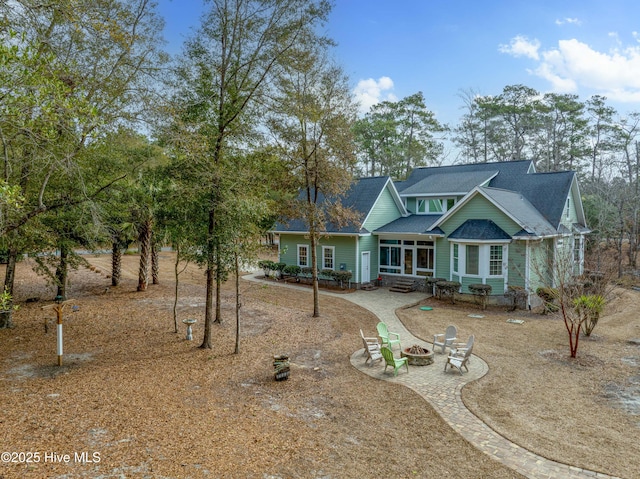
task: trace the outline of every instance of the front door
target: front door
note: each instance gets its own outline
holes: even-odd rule
[[[369,283],[371,278],[370,273],[370,252],[362,252],[361,257],[361,283]]]
[[[413,275],[413,249],[406,248],[405,250],[404,248],[404,274],[407,275]]]

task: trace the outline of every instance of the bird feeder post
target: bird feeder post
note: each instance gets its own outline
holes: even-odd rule
[[[58,366],[62,366],[63,346],[63,328],[62,324],[63,314],[63,305],[59,304],[55,308],[57,315],[57,350]]]
[[[61,297],[57,296],[56,299],[56,303],[52,304],[42,307],[43,310],[52,309],[56,311],[57,319],[56,331],[57,331],[56,349],[57,353],[57,362],[58,366],[62,366],[63,346],[63,311],[65,306],[70,303],[74,301],[73,299],[63,301]]]

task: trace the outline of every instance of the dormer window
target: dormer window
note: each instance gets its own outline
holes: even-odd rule
[[[443,213],[450,209],[454,206],[455,202],[455,198],[448,198],[440,199],[442,198],[432,199],[420,198],[416,200],[416,214],[426,214]]]
[[[569,197],[567,197],[565,208],[565,215],[567,220],[570,219],[571,209],[571,198]]]

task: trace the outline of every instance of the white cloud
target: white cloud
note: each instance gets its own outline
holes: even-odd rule
[[[551,90],[560,93],[578,93],[580,88],[589,89],[607,97],[612,100],[624,102],[637,102],[640,95],[640,46],[636,43],[632,46],[614,48],[607,52],[598,51],[587,44],[576,39],[559,40],[557,47],[546,50],[540,50],[538,58],[528,56],[538,61],[536,67],[528,70],[533,74],[547,80],[551,85]],[[522,37],[516,37],[511,44],[518,43]],[[513,55],[513,51],[504,51]]]
[[[376,80],[372,78],[360,80],[354,90],[354,94],[356,101],[358,101],[360,105],[360,112],[364,114],[369,111],[370,107],[382,101],[397,101],[397,97],[389,90],[393,90],[394,86],[393,80],[388,77],[384,76]]]
[[[523,56],[537,60],[539,59],[538,51],[540,47],[540,42],[536,39],[530,41],[527,37],[518,35],[512,39],[509,45],[500,44],[499,49],[500,52],[509,54],[515,57],[519,57]]]
[[[567,18],[569,17],[562,19],[556,19],[555,23],[557,25],[572,24],[580,26],[583,23],[577,18]]]

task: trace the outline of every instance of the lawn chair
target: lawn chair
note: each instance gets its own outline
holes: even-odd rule
[[[465,347],[453,349],[451,350],[444,369],[446,373],[447,367],[450,366],[456,368],[462,376],[462,367],[468,372],[467,363],[471,355],[474,343],[474,335],[471,335]]]
[[[401,358],[394,358],[392,350],[386,347],[382,347],[380,350],[385,362],[385,372],[388,366],[394,367],[394,376],[397,376],[398,370],[400,368],[404,365],[407,369],[407,372],[409,372],[408,363],[408,358],[405,357]]]
[[[437,347],[441,348],[441,352],[444,354],[447,347],[451,348],[453,343],[457,338],[457,328],[453,325],[449,325],[446,329],[445,333],[439,334],[434,335],[433,344],[433,348],[435,352]]]
[[[401,348],[400,339],[399,335],[400,334],[388,331],[387,325],[383,322],[378,322],[377,327],[378,335],[380,336],[382,345],[383,346],[387,345],[390,349],[393,349],[393,345],[396,344]]]
[[[363,355],[368,357],[365,362],[366,365],[370,360],[369,366],[371,366],[374,361],[381,360],[383,359],[382,355],[380,351],[380,345],[376,337],[365,337],[361,329],[360,330],[360,334],[363,341],[364,348]]]

